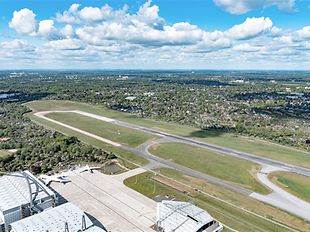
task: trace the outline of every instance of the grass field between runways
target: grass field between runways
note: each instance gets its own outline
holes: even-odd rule
[[[153,146],[148,150],[152,154],[190,168],[197,171],[225,180],[233,182],[253,191],[265,194],[269,193],[269,189],[265,187],[256,180],[256,174],[259,170],[260,166],[249,161],[214,152],[213,151],[186,144],[178,143],[165,143],[163,144],[158,144]]]
[[[207,130],[202,130],[198,128],[191,127],[174,123],[170,123],[149,119],[138,118],[137,115],[111,110],[99,105],[92,105],[83,103],[67,101],[61,101],[45,100],[43,101],[35,101],[25,104],[30,107],[34,112],[50,110],[79,110],[124,121],[130,123],[162,131],[176,134],[182,136],[195,139],[214,144],[253,154],[301,166],[310,167],[310,153],[306,151],[303,151],[268,142],[252,137],[246,137],[230,133],[222,133],[217,131]]]
[[[31,114],[27,114],[27,118],[28,117],[33,121],[38,124],[50,129],[55,130],[59,132],[68,136],[75,136],[81,141],[87,144],[89,144],[102,149],[108,152],[113,152],[120,157],[135,163],[139,165],[144,165],[148,163],[148,162],[149,161],[142,157],[136,155],[128,151],[126,151],[122,149],[98,140],[96,139],[70,129],[46,120],[47,119],[40,118]],[[129,163],[128,162],[129,168],[135,168],[136,166]]]
[[[111,140],[111,141],[120,143],[131,147],[135,147],[147,141],[148,140],[155,139],[155,136],[132,129],[116,125],[96,119],[75,113],[68,112],[64,113],[50,113],[45,116],[55,120],[88,132],[107,139]]]
[[[294,173],[284,172],[274,172],[269,175],[269,179],[274,183],[278,185],[278,186],[302,199],[306,200],[306,201],[310,202],[310,177],[302,176],[304,175],[299,175]]]

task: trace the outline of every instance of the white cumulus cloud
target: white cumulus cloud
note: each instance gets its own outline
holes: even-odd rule
[[[60,29],[60,31],[61,35],[65,37],[66,38],[70,38],[74,37],[75,33],[74,29],[73,29],[72,25],[68,24],[67,25]]]
[[[69,10],[63,12],[62,14],[58,12],[57,14],[56,12],[56,20],[59,22],[70,24],[76,24],[80,22],[80,20],[78,18],[78,9],[80,6],[80,4],[76,4],[76,3],[70,6]]]
[[[45,44],[46,49],[47,48],[59,50],[82,50],[84,47],[81,41],[76,39],[63,39],[59,40],[51,41]]]
[[[159,20],[161,20],[158,13],[159,13],[159,7],[156,5],[151,5],[152,1],[153,0],[148,0],[147,2],[140,7],[137,13],[137,16],[142,20],[145,22],[149,23],[153,23]]]
[[[18,11],[14,11],[12,20],[10,21],[9,26],[14,29],[19,33],[22,34],[30,34],[36,31],[37,23],[35,19],[36,15],[30,10],[26,8],[25,8]]]
[[[39,25],[37,34],[44,37],[47,37],[55,30],[54,25],[54,21],[52,20],[43,20],[39,22]]]
[[[103,15],[100,8],[96,7],[86,7],[80,10],[79,14],[81,18],[82,19],[88,21],[98,21],[103,19]]]
[[[306,26],[296,32],[297,36],[301,39],[310,39],[310,26]]]
[[[245,44],[239,44],[234,46],[233,49],[237,51],[246,52],[256,52],[260,50],[262,48],[258,46],[254,46],[247,43],[243,43]]]
[[[231,38],[239,40],[252,38],[253,37],[257,36],[262,33],[271,29],[273,24],[270,18],[261,17],[259,18],[248,18],[241,24],[233,26],[233,27],[226,31],[227,36]]]
[[[8,41],[4,41],[0,43],[0,47],[3,49],[14,50],[28,50],[28,49],[30,46],[28,42],[24,40],[14,39],[15,40]]]
[[[244,21],[227,29],[210,31],[186,21],[170,23],[160,16],[160,8],[148,0],[135,11],[129,10],[127,5],[117,10],[108,5],[98,6],[82,6],[78,4],[74,4],[68,9],[63,12],[55,12],[56,17],[36,20],[36,14],[29,9],[15,10],[9,26],[20,34],[36,37],[35,43],[27,42],[28,38],[24,40],[15,40],[0,42],[0,66],[9,60],[14,67],[13,59],[24,60],[28,65],[40,64],[45,67],[51,65],[57,67],[67,64],[73,66],[86,67],[94,65],[112,67],[140,67],[151,68],[155,65],[159,67],[195,67],[208,68],[207,64],[213,65],[217,64],[224,68],[235,67],[237,58],[238,65],[250,65],[252,61],[254,66],[260,63],[271,64],[277,64],[274,62],[287,62],[291,59],[302,59],[310,64],[309,50],[310,46],[310,26],[306,26],[297,30],[282,29],[275,26],[269,17],[258,17],[248,18]],[[271,0],[267,1],[259,0],[251,3],[256,5],[266,7],[276,2]],[[243,11],[249,8],[248,1],[241,1],[235,0],[236,6],[243,7]],[[280,9],[284,9],[286,0],[284,0]],[[280,8],[280,0],[275,5]],[[226,0],[227,5],[233,1]],[[208,27],[207,21],[205,27]]]
[[[294,10],[295,0],[213,0],[216,5],[222,8],[226,11],[232,14],[241,14],[246,13],[252,10],[269,7],[271,6],[275,6],[284,11],[290,11]]]

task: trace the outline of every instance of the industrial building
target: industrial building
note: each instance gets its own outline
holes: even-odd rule
[[[41,182],[33,175],[28,171],[24,171],[20,172],[13,173],[0,177],[0,232],[5,232],[9,231],[9,225],[12,223],[34,214],[36,214],[53,207],[57,204],[57,197],[55,193]]]
[[[187,202],[171,201],[163,201],[157,204],[157,215],[156,230],[162,232],[220,232],[223,228],[222,224],[216,220],[204,210],[192,204]]]
[[[90,232],[105,232],[106,230],[100,228],[94,225],[93,223],[85,213],[76,206],[70,203],[67,203],[56,207],[52,209],[49,209],[43,212],[26,218],[11,224],[11,232],[83,232],[81,231]]]

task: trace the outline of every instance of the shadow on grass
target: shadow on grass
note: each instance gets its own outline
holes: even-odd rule
[[[219,137],[224,134],[227,133],[232,132],[231,130],[225,129],[215,129],[211,128],[213,129],[202,129],[191,132],[187,137],[205,138],[212,137]]]

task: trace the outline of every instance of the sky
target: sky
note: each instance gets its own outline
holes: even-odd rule
[[[225,70],[229,69],[282,70],[310,70],[310,0],[152,0],[9,0],[0,0],[0,69],[210,69]]]

